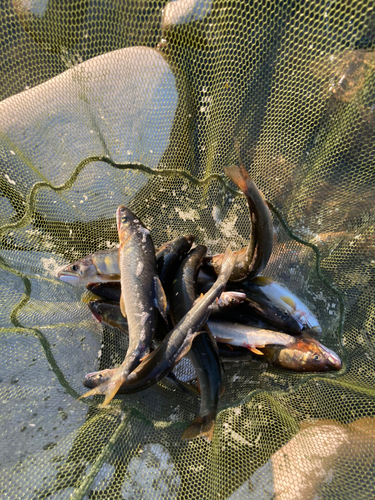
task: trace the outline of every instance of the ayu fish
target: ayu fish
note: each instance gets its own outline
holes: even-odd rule
[[[299,298],[283,285],[265,276],[259,276],[250,281],[246,280],[246,293],[248,297],[258,301],[262,297],[271,302],[288,313],[304,328],[312,330],[315,334],[319,335],[322,331],[321,327],[316,317],[310,310]]]
[[[58,272],[57,277],[61,280],[72,284],[89,283],[89,282],[94,283],[115,281],[120,281],[120,271],[118,263],[118,248],[99,251],[84,257],[72,263],[61,268]]]
[[[258,349],[269,344],[282,345],[284,346],[295,342],[295,338],[287,334],[267,329],[249,326],[237,323],[224,322],[211,319],[207,321],[210,330],[216,341],[236,346],[245,347],[254,353],[260,355],[264,354]]]
[[[183,433],[182,439],[192,439],[202,435],[209,441],[212,440],[219,397],[223,390],[222,381],[222,368],[216,344],[207,326],[204,324],[202,333],[193,340],[191,349],[188,355],[195,369],[201,394],[201,400],[199,414]],[[196,281],[200,267],[206,254],[207,248],[202,245],[197,245],[180,264],[170,288],[168,297],[172,322],[175,326],[192,307],[196,299]],[[220,294],[220,298],[216,299],[217,305],[214,307],[219,307],[219,301],[226,303],[229,299],[222,299]]]
[[[267,264],[272,252],[274,237],[272,219],[271,214],[263,195],[249,175],[244,166],[238,153],[239,162],[240,166],[233,166],[224,169],[226,174],[241,190],[246,196],[249,208],[251,222],[250,239],[248,247],[242,249],[236,252],[237,258],[236,265],[229,281],[238,281],[247,278],[252,278],[258,275],[264,268]],[[220,268],[223,253],[206,258],[206,265],[217,273]]]
[[[142,224],[136,215],[123,205],[117,209],[116,215],[120,244],[118,252],[119,266],[121,274],[121,289],[120,308],[122,313],[127,319],[129,335],[129,344],[127,353],[124,361],[116,371],[100,385],[82,396],[86,397],[93,394],[105,394],[106,396],[102,406],[106,406],[111,400],[127,377],[138,365],[143,357],[148,356],[156,325],[156,306],[166,318],[166,299],[162,285],[156,271],[156,262],[154,246],[149,232]]]
[[[91,292],[103,299],[109,300],[115,303],[119,303],[121,295],[121,284],[118,280],[117,282],[110,282],[88,283],[86,284],[86,288]]]
[[[227,321],[232,320],[235,322],[251,325],[254,323],[254,319],[258,319],[269,325],[271,329],[275,329],[293,335],[297,335],[301,333],[302,327],[300,323],[290,312],[269,300],[266,296],[260,295],[249,296],[245,295],[246,298],[234,307],[226,309],[223,308],[219,310],[218,317]],[[241,292],[246,293],[246,289],[241,287]],[[214,311],[210,317],[214,318]]]
[[[233,269],[235,262],[235,257],[229,247],[225,253],[221,272],[211,289],[202,297],[196,300],[193,306],[188,312],[168,334],[157,349],[147,356],[130,374],[122,384],[121,391],[125,393],[131,393],[141,391],[146,389],[159,381],[172,370],[175,365],[190,349],[193,340],[200,332],[201,327],[206,321],[209,315],[210,311],[209,307],[222,292]],[[83,397],[90,395],[107,393],[103,388],[106,384],[102,384],[85,394]]]
[[[58,271],[57,276],[60,280],[76,285],[82,283],[120,282],[120,271],[118,259],[119,248],[99,251],[84,257],[70,264],[63,267]],[[175,259],[177,259],[189,250],[194,240],[194,235],[186,235],[175,239],[162,245],[157,251],[156,257],[157,263],[157,269],[161,270],[165,267],[164,273],[168,272],[169,266],[175,265]]]

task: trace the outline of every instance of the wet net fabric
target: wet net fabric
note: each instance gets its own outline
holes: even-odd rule
[[[375,431],[374,188],[375,100],[374,11],[372,2],[271,2],[180,0],[171,3],[122,1],[12,0],[0,6],[1,67],[0,74],[0,333],[1,337],[0,416],[0,496],[5,499],[233,499],[327,499],[372,498],[374,494]],[[263,274],[282,282],[302,299],[318,317],[323,329],[322,342],[340,355],[345,367],[337,374],[295,374],[257,362],[226,364],[222,399],[211,445],[200,438],[190,442],[181,441],[182,432],[199,411],[199,396],[184,393],[167,380],[144,392],[117,397],[107,409],[97,408],[100,399],[76,401],[85,391],[81,381],[86,373],[118,364],[126,351],[126,341],[116,329],[98,325],[87,307],[89,292],[56,279],[57,268],[94,251],[114,247],[118,242],[114,212],[121,202],[129,206],[150,229],[156,246],[179,235],[192,233],[213,252],[223,251],[229,241],[234,250],[246,245],[250,233],[247,203],[223,173],[223,167],[238,163],[233,140],[239,141],[243,162],[271,206],[276,237],[273,254]]]

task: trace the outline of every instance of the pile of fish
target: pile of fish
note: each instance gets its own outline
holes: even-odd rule
[[[315,339],[322,332],[319,323],[308,307],[284,286],[265,276],[259,276],[271,256],[274,238],[271,214],[261,193],[241,163],[225,170],[227,175],[244,193],[249,204],[251,227],[248,247],[233,253],[228,246],[224,254],[207,255],[207,247],[199,244],[193,247],[195,235],[184,235],[164,244],[156,251],[149,231],[132,211],[123,205],[118,208],[116,214],[120,247],[95,253],[60,269],[58,275],[60,279],[72,284],[85,283],[87,288],[102,299],[89,302],[89,307],[98,320],[120,329],[129,335],[128,351],[121,366],[85,375],[84,385],[91,390],[82,396],[105,395],[102,406],[106,406],[117,393],[126,394],[144,390],[169,375],[181,358],[187,354],[194,367],[201,394],[200,413],[182,435],[187,440],[203,435],[208,441],[212,438],[219,397],[223,390],[222,361],[257,357],[275,366],[296,371],[316,372],[341,369],[341,361],[337,355]]]

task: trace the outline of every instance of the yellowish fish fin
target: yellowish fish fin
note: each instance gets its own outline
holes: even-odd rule
[[[254,282],[260,286],[264,286],[272,283],[273,280],[271,278],[264,276],[257,276],[254,281]]]
[[[211,442],[213,437],[216,412],[212,412],[208,415],[203,417],[199,415],[194,420],[182,434],[182,440],[189,440],[194,439],[198,437],[203,437],[206,441]]]
[[[297,306],[296,305],[295,301],[289,296],[285,295],[286,296],[281,296],[280,299],[285,303],[291,307],[295,310]]]
[[[167,322],[167,299],[162,285],[160,280],[158,276],[154,276],[154,290],[155,306],[159,309],[160,313],[165,321]]]
[[[264,355],[264,353],[259,350],[254,346],[249,346],[251,345],[247,346],[248,349],[255,354],[260,355]],[[265,346],[257,346],[260,347],[260,348]]]
[[[243,192],[247,192],[247,184],[246,182],[249,177],[247,171],[243,168],[234,165],[230,167],[225,167],[224,170],[226,174]]]
[[[124,298],[122,293],[121,292],[120,303],[120,309],[122,314],[126,319],[126,314]]]

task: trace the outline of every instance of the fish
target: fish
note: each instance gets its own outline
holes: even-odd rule
[[[270,211],[262,193],[251,178],[245,168],[240,157],[238,144],[236,141],[236,146],[240,167],[234,165],[224,169],[226,174],[241,190],[246,196],[250,212],[251,226],[249,244],[247,247],[237,251],[237,262],[229,281],[238,281],[246,278],[250,279],[258,275],[264,268],[267,264],[271,255],[273,247],[274,235],[272,219]],[[222,254],[217,254],[207,258],[205,264],[217,274],[221,264]]]
[[[252,297],[255,301],[259,300],[259,297],[263,297],[288,313],[302,326],[300,328],[309,329],[317,335],[322,334],[322,329],[316,317],[302,301],[286,287],[270,278],[265,276],[259,276],[254,279],[246,281],[246,293],[248,298]]]
[[[248,327],[244,325],[220,322],[209,319],[208,325],[217,342],[223,343],[248,349],[253,353],[261,357],[261,360],[275,366],[294,371],[301,372],[323,372],[333,370],[340,370],[342,366],[342,362],[336,353],[319,342],[315,339],[302,337],[297,339],[295,337],[282,333],[255,327]],[[229,358],[235,359],[238,355],[238,360],[246,357],[243,352],[239,351],[237,356],[236,351],[232,352],[227,350]],[[220,350],[220,355],[225,356],[225,350]]]
[[[286,369],[299,372],[324,372],[334,370],[340,370],[342,367],[342,362],[338,355],[332,350],[328,348],[313,338],[300,338],[290,345],[282,346],[266,346],[262,351],[270,364]]]
[[[118,303],[108,302],[101,300],[97,300],[93,301],[89,301],[88,305],[93,315],[100,323],[104,323],[115,328],[117,328],[124,332],[128,335],[128,322],[121,312],[120,306]],[[162,322],[157,328],[154,335],[152,343],[157,347],[164,338],[168,332],[167,329],[169,326]]]
[[[253,327],[237,323],[223,322],[211,319],[209,319],[207,323],[216,341],[236,346],[245,347],[255,354],[262,355],[264,354],[258,349],[267,345],[267,344],[280,345],[284,346],[294,343],[295,339],[294,337],[287,334],[266,329],[263,328]]]
[[[206,322],[210,312],[209,307],[221,293],[224,289],[226,284],[235,264],[235,257],[228,246],[223,261],[222,268],[217,279],[211,289],[203,296],[197,299],[193,306],[168,334],[158,348],[153,351],[146,357],[141,362],[128,376],[126,380],[122,381],[121,390],[130,393],[141,391],[146,389],[159,381],[172,370],[175,365],[190,349],[193,339],[200,334],[202,325]],[[107,394],[107,383],[104,383],[80,397],[85,397],[96,394]],[[115,378],[117,378],[117,373],[111,377],[109,384]]]
[[[293,335],[300,335],[303,326],[292,314],[283,307],[273,302],[266,296],[262,293],[254,293],[254,289],[253,280],[249,280],[245,279],[239,283],[228,282],[226,289],[226,299],[230,301],[230,307],[221,306],[213,308],[211,314],[211,319],[215,318],[219,320],[226,321],[232,320],[239,323],[255,326],[259,321],[263,322],[265,328],[273,329]],[[197,280],[198,286],[198,291],[202,292],[212,285],[212,280],[204,278],[199,275]],[[315,331],[310,333],[316,333]]]
[[[120,271],[118,263],[118,248],[99,251],[84,257],[59,269],[57,276],[60,280],[75,285],[82,283],[89,283],[112,282],[120,281]]]
[[[74,262],[60,268],[57,273],[57,277],[63,281],[75,285],[85,283],[120,282],[120,270],[118,260],[119,248],[103,250],[86,256]],[[156,252],[157,267],[161,272],[165,266],[164,272],[167,276],[169,272],[167,267],[182,255],[188,251],[194,241],[194,236],[189,234],[185,236],[179,237],[169,242],[164,243]],[[100,287],[98,287],[97,291],[101,291]]]
[[[175,239],[162,245],[156,253],[157,267],[158,273],[163,287],[167,286],[172,279],[183,255],[184,255],[190,250],[192,245],[195,240],[195,235],[189,234]]]
[[[216,299],[215,306],[219,310],[227,311],[233,308],[246,301],[246,294],[242,292],[234,291],[225,291]],[[214,308],[211,308],[211,315],[214,310]]]
[[[201,398],[199,414],[182,434],[182,439],[192,439],[202,436],[208,441],[212,441],[219,397],[223,390],[222,380],[223,372],[216,344],[208,328],[204,324],[202,333],[194,339],[188,356],[194,367],[196,373],[201,394]],[[197,245],[181,263],[174,277],[168,297],[172,322],[175,326],[192,307],[196,298],[196,281],[200,267],[206,254],[207,248],[203,245]],[[227,303],[230,299],[222,297],[223,293],[211,304],[219,307],[220,302]]]
[[[115,303],[119,303],[121,295],[121,283],[116,281],[117,282],[103,282],[93,283],[91,282],[86,284],[86,288],[93,293],[99,297],[104,299],[109,300]]]
[[[246,288],[242,288],[241,291],[245,298],[230,308],[219,308],[212,312],[211,318],[216,318],[226,321],[232,320],[238,323],[246,324],[250,326],[254,324],[254,319],[258,319],[264,322],[271,331],[272,329],[293,335],[299,335],[303,327],[300,322],[295,319],[291,313],[283,308],[275,304],[263,295],[246,296]],[[228,291],[225,293],[232,293]]]
[[[129,344],[126,356],[119,368],[99,386],[86,393],[81,397],[86,397],[93,394],[105,394],[105,399],[101,407],[108,405],[130,373],[137,367],[141,359],[148,355],[156,324],[156,307],[166,318],[166,297],[156,270],[156,260],[154,247],[149,230],[145,228],[137,216],[126,206],[122,205],[117,208],[116,216],[120,245],[118,253],[119,265],[121,276],[121,291],[120,306],[121,312],[127,319],[129,335]]]

